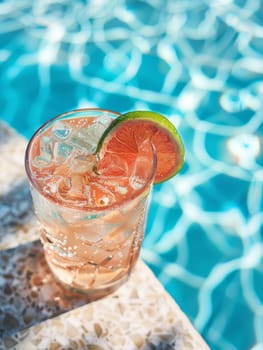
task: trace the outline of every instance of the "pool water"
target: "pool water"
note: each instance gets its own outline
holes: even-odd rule
[[[171,180],[154,188],[147,229],[141,256],[160,281],[184,311],[213,350],[263,350],[263,107],[263,2],[259,0],[94,0],[90,1],[6,0],[0,2],[0,96],[1,118],[27,138],[46,120],[67,110],[83,107],[99,107],[123,112],[135,109],[148,109],[162,113],[171,119],[181,132],[186,147],[186,163],[181,173]]]

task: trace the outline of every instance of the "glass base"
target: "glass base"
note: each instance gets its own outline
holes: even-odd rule
[[[112,272],[111,276],[100,275],[101,283],[92,285],[91,281],[95,282],[88,273],[84,274],[85,275],[78,278],[72,276],[76,275],[71,271],[71,272],[66,269],[52,264],[45,255],[45,259],[50,270],[53,276],[57,283],[63,287],[71,293],[77,294],[81,295],[86,296],[89,301],[93,301],[104,297],[111,294],[115,291],[128,280],[132,270],[138,259],[138,254],[135,259],[130,264],[129,268],[119,270]]]
[[[53,274],[57,282],[63,286],[64,288],[73,293],[84,295],[88,297],[89,301],[94,301],[100,299],[109,295],[116,291],[116,290],[128,280],[129,276],[128,274],[124,276],[123,275],[120,279],[108,284],[101,287],[95,288],[82,289],[74,287],[71,286],[62,281],[56,276]]]

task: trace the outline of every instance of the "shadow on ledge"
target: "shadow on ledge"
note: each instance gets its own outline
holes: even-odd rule
[[[23,180],[25,181],[21,181],[14,186],[13,186],[11,190],[4,194],[0,196],[0,241],[1,243],[1,238],[11,232],[15,231],[17,227],[24,225],[32,218],[33,214],[33,207],[32,200],[29,187],[27,180]]]
[[[141,349],[144,350],[175,350],[176,348],[176,343],[173,335],[173,340],[169,341],[169,340],[158,341],[157,343],[153,342],[150,341],[146,346]],[[179,350],[179,348],[177,349]]]
[[[0,251],[0,340],[6,336],[10,336],[21,330],[90,302],[95,300],[95,298],[91,299],[86,295],[75,294],[67,290],[56,281],[50,271],[45,260],[43,249],[40,241],[38,240],[11,249]],[[97,294],[96,299],[102,297]]]

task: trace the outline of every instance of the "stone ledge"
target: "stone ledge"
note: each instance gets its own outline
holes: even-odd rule
[[[113,294],[103,299],[76,308],[4,338],[0,339],[0,348],[7,349],[86,349],[92,350],[123,349],[128,350],[139,349],[143,350],[150,349],[187,349],[205,350],[209,348],[178,306],[166,292],[153,274],[143,262],[139,261],[128,282],[121,287]],[[7,249],[34,240],[38,238],[38,225],[32,211],[32,205],[24,170],[23,161],[26,141],[4,124],[0,122],[0,151],[3,171],[0,176],[0,238],[0,249]],[[1,305],[4,298],[2,288],[0,294]]]

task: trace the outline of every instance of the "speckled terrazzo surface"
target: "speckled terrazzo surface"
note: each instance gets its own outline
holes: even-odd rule
[[[25,140],[19,137],[6,126],[0,122],[0,147],[2,167],[0,186],[0,213],[1,217],[0,232],[0,264],[1,268],[0,281],[0,349],[51,349],[86,349],[90,350],[123,349],[153,349],[189,349],[204,350],[208,347],[170,296],[165,292],[163,288],[143,262],[139,261],[129,281],[108,297],[87,304],[83,298],[75,298],[65,296],[61,287],[57,285],[47,270],[44,262],[40,244],[36,240],[38,236],[38,226],[32,212],[32,205],[23,168],[23,160],[25,145]],[[18,332],[19,327],[29,327]],[[42,319],[47,319],[45,322],[37,323]],[[49,317],[64,312],[58,316],[51,318]]]

